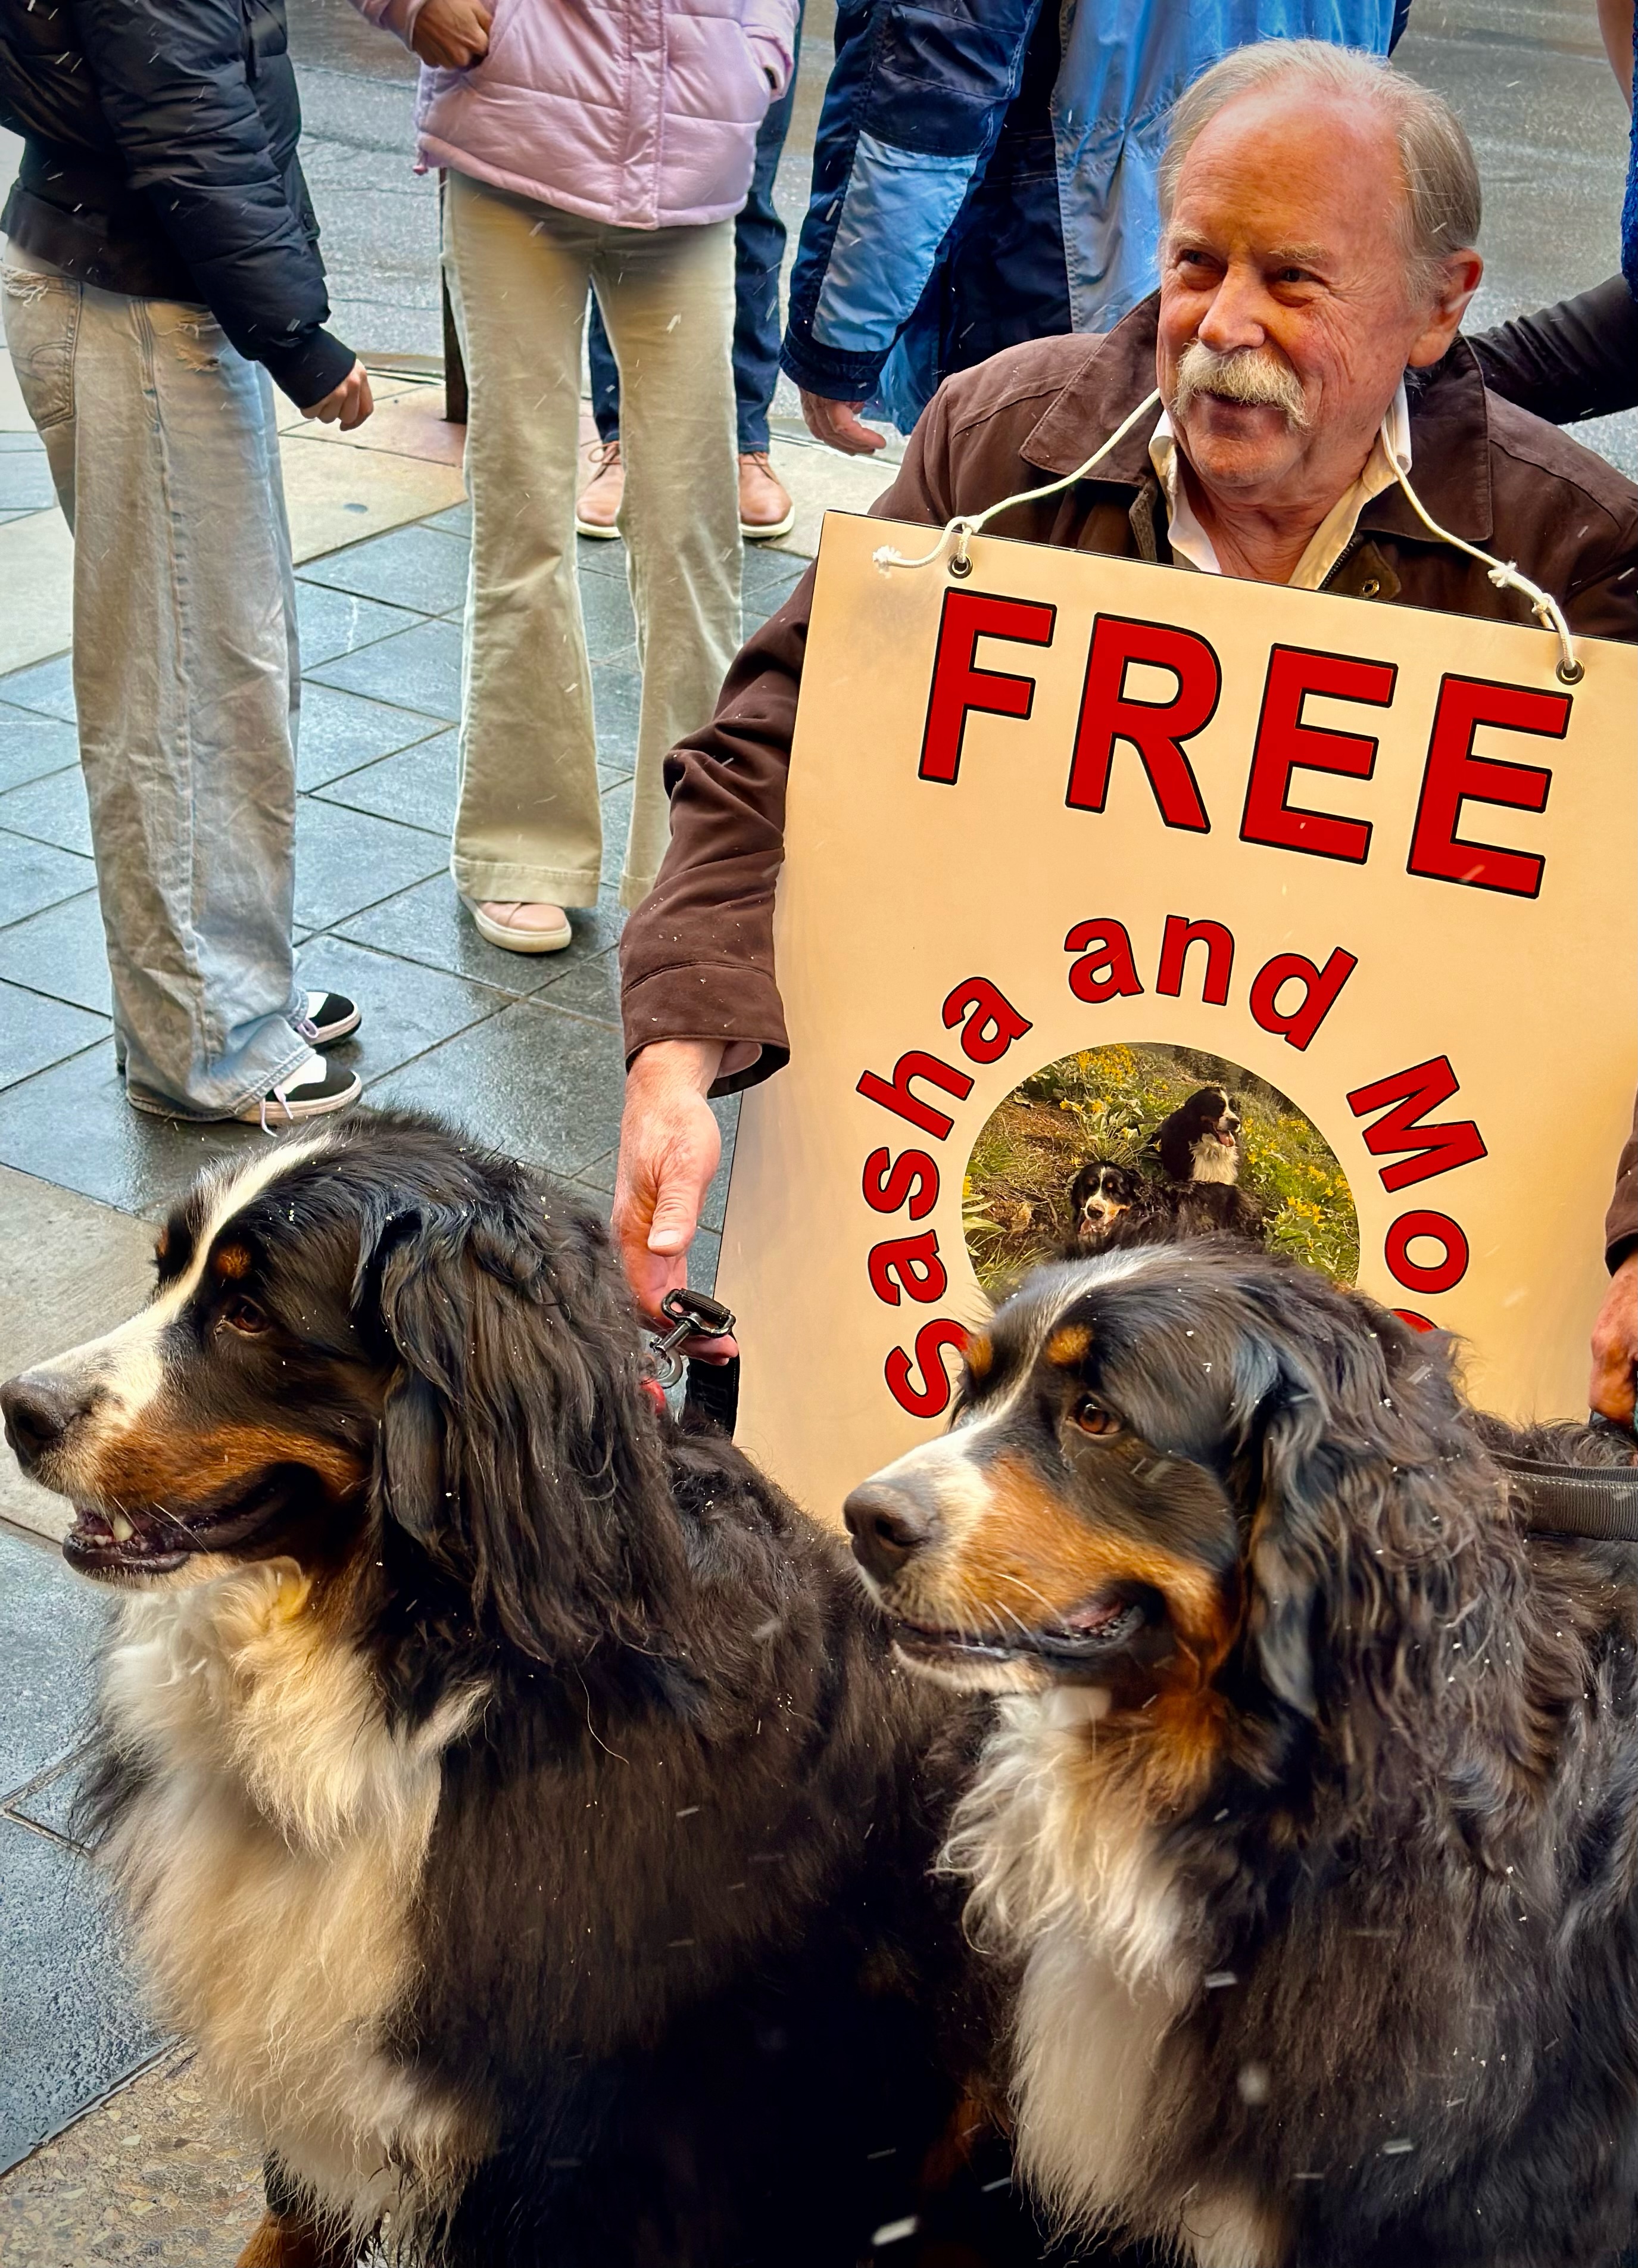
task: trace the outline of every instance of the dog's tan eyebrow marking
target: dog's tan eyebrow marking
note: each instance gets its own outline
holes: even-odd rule
[[[987,1332],[978,1332],[970,1336],[966,1350],[966,1358],[968,1367],[974,1377],[981,1380],[988,1374],[994,1361],[993,1342]]]
[[[252,1266],[252,1256],[243,1244],[231,1243],[218,1247],[213,1254],[210,1263],[213,1271],[224,1280],[238,1281],[248,1275]]]
[[[1046,1344],[1045,1353],[1049,1363],[1062,1368],[1076,1367],[1084,1360],[1093,1343],[1093,1333],[1091,1325],[1083,1323],[1061,1326],[1053,1332]]]

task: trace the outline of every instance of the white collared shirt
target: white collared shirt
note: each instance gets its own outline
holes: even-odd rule
[[[1366,503],[1394,482],[1395,474],[1379,431],[1363,470],[1316,529],[1289,579],[1289,588],[1318,589],[1348,546]],[[1174,555],[1203,573],[1223,572],[1213,543],[1194,513],[1179,469],[1177,436],[1164,409],[1149,446],[1150,456],[1168,502],[1169,540]],[[1407,471],[1411,462],[1412,448],[1407,392],[1402,379],[1383,423],[1388,443]]]

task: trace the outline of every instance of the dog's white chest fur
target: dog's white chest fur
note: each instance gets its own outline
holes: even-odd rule
[[[1083,1689],[1005,1703],[974,1787],[959,1809],[946,1859],[973,1881],[975,1906],[1003,1941],[1025,1955],[1011,2058],[1019,2159],[1032,2187],[1062,2225],[1082,2231],[1129,2227],[1153,2157],[1149,2107],[1177,2015],[1202,1984],[1185,1946],[1177,1886],[1160,1854],[1156,1831],[1098,1756],[1096,1725],[1106,1698]],[[1199,2268],[1274,2268],[1285,2250],[1278,2226],[1249,2198],[1207,2196],[1197,2189],[1172,2209],[1139,2211],[1135,2232],[1171,2242]]]
[[[106,1668],[102,1698],[113,1740],[149,1777],[107,1846],[104,1859],[126,1896],[143,1960],[165,2016],[191,2036],[234,2109],[330,2209],[366,2227],[400,2196],[406,2174],[434,2190],[457,2176],[477,2144],[449,2107],[383,2047],[384,2022],[405,1995],[412,1970],[409,1915],[437,1804],[440,1751],[476,1705],[473,1696],[408,1740],[389,1731],[364,1663],[305,1612],[306,1584],[288,1562],[231,1570],[129,1601]]]

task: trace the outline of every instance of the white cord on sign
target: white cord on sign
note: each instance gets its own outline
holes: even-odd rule
[[[1433,519],[1412,488],[1406,466],[1401,464],[1390,441],[1385,423],[1381,436],[1385,450],[1399,484],[1418,518],[1434,535],[1488,567],[1488,580],[1498,589],[1511,587],[1526,599],[1539,625],[1555,633],[1561,652],[1555,672],[1561,683],[1575,684],[1584,676],[1584,666],[1576,657],[1569,625],[1557,600],[1516,568],[1515,563],[1502,563],[1492,555],[1451,534]]]
[[[970,540],[992,519],[1016,504],[1041,500],[1069,488],[1089,474],[1127,434],[1143,415],[1161,401],[1158,387],[1143,400],[1085,461],[1066,476],[1039,488],[1004,497],[975,516],[953,518],[943,529],[932,548],[919,557],[907,558],[892,546],[879,546],[872,555],[873,563],[884,570],[891,567],[920,568],[935,562],[953,537],[956,547],[951,570],[963,576],[972,571],[967,548]]]
[[[918,569],[934,563],[953,540],[951,571],[963,577],[971,571],[969,541],[991,519],[1016,504],[1043,500],[1074,485],[1093,470],[1161,398],[1158,387],[1140,402],[1089,458],[1064,477],[1039,488],[1004,497],[976,515],[956,517],[947,523],[929,551],[909,559],[891,545],[879,546],[872,554],[872,563],[883,571],[893,567]],[[1400,462],[1391,442],[1385,420],[1379,437],[1396,480],[1416,515],[1432,534],[1487,566],[1489,581],[1499,589],[1511,587],[1526,599],[1539,625],[1554,632],[1561,652],[1555,672],[1562,683],[1577,684],[1584,675],[1584,666],[1576,657],[1571,631],[1558,600],[1516,568],[1449,532],[1431,517],[1411,485],[1407,467]]]

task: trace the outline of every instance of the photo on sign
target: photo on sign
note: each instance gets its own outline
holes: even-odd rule
[[[1257,1074],[1204,1050],[1157,1044],[1115,1044],[1065,1056],[1036,1071],[1015,1087],[986,1122],[972,1150],[964,1182],[962,1225],[974,1270],[986,1294],[999,1300],[1030,1268],[1073,1249],[1093,1250],[1144,1222],[1244,1234],[1345,1283],[1356,1278],[1360,1248],[1357,1215],[1345,1173],[1322,1133],[1289,1098]]]

